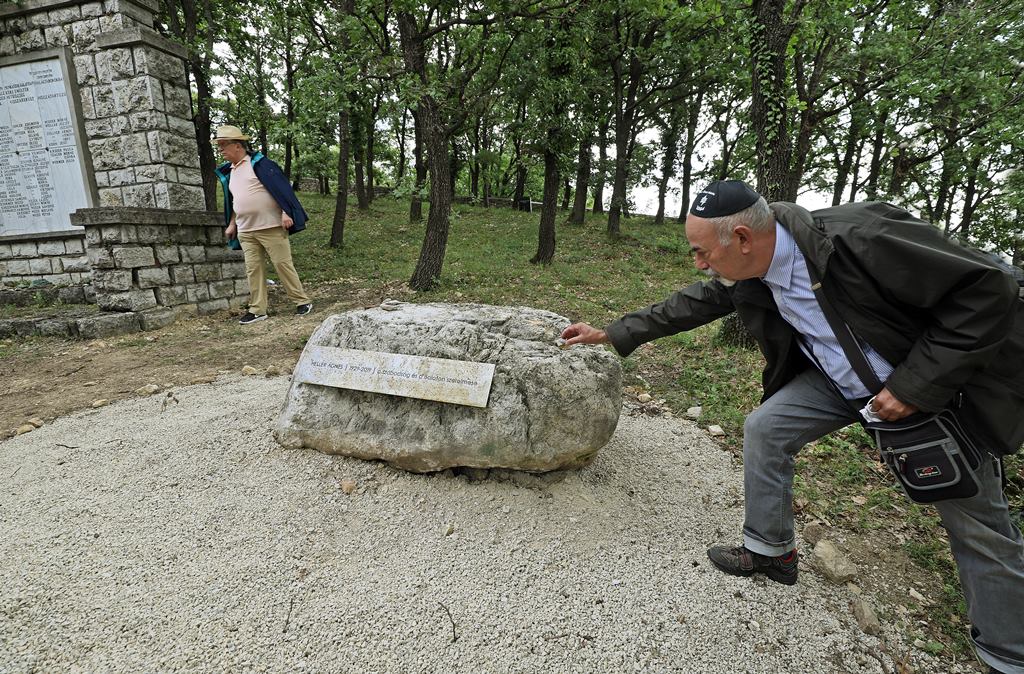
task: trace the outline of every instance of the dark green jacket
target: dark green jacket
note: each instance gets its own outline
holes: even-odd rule
[[[992,451],[1002,454],[1014,452],[1024,443],[1024,301],[1018,298],[1016,283],[983,254],[944,237],[938,229],[889,204],[874,202],[843,205],[811,212],[793,203],[770,204],[779,222],[791,232],[800,249],[819,272],[824,292],[853,332],[896,367],[885,384],[898,399],[930,412],[952,405],[963,396],[963,421]],[[727,287],[716,281],[701,281],[674,293],[663,302],[625,316],[606,327],[607,335],[620,355],[627,355],[642,343],[700,326],[735,311],[757,341],[767,361],[762,378],[765,400],[810,364],[799,348],[795,331],[780,315],[769,288],[756,278]]]

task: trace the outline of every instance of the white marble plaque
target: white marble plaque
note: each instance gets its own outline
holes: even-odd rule
[[[70,213],[89,204],[75,133],[75,120],[67,93],[60,58],[52,58],[0,66],[0,236],[71,230]]]
[[[493,364],[330,347],[308,346],[295,372],[296,381],[314,384],[480,407],[486,407],[495,366]]]

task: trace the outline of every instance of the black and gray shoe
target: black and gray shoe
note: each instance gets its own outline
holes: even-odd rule
[[[267,314],[260,315],[256,315],[251,312],[247,312],[239,319],[239,324],[246,325],[261,321],[267,318]]]
[[[715,566],[726,573],[738,576],[749,576],[755,573],[765,573],[771,580],[791,586],[797,582],[798,570],[798,555],[796,550],[792,550],[784,555],[776,557],[765,556],[751,551],[742,546],[737,547],[715,546],[707,551],[708,557]]]
[[[298,305],[296,308],[295,314],[300,316],[308,314],[312,312],[313,308],[312,302],[306,304]]]

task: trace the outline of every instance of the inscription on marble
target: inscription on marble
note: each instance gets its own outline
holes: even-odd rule
[[[494,371],[494,364],[330,347],[308,346],[308,356],[301,359],[295,375],[300,382],[486,408]]]
[[[71,230],[70,212],[90,205],[75,135],[75,122],[59,57],[0,66],[0,235],[24,234]]]

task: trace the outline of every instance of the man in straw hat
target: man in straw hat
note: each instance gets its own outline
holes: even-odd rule
[[[979,657],[997,673],[1024,674],[1024,539],[1011,518],[1003,487],[1002,456],[1017,451],[1024,440],[1024,307],[1012,278],[983,254],[945,238],[937,228],[888,203],[852,203],[810,212],[794,203],[769,203],[742,181],[715,181],[697,194],[685,224],[696,267],[712,278],[679,290],[661,303],[626,315],[600,330],[579,322],[561,332],[568,345],[609,343],[624,357],[645,342],[704,325],[735,311],[758,343],[765,358],[763,402],[745,421],[743,457],[745,516],[740,546],[712,546],[707,553],[715,568],[736,576],[764,575],[787,586],[796,583],[798,567],[792,500],[795,455],[805,444],[859,420],[858,409],[892,423],[916,412],[952,409],[982,455],[976,474],[977,494],[934,503],[947,531],[967,603],[972,639]]]
[[[227,161],[215,169],[224,193],[225,234],[231,247],[243,250],[250,291],[248,310],[238,322],[244,326],[267,319],[268,300],[266,286],[266,258],[270,259],[291,301],[295,303],[297,316],[312,312],[312,304],[301,283],[293,264],[288,236],[304,229],[307,216],[280,167],[261,153],[251,151],[247,142],[251,139],[236,126],[224,125],[217,128],[215,140],[222,155]]]

